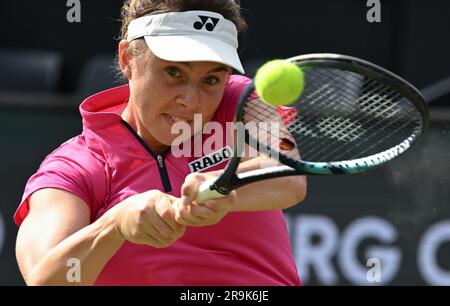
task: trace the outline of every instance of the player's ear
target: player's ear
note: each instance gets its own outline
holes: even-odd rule
[[[130,50],[130,44],[129,42],[125,40],[121,40],[119,44],[118,58],[119,66],[121,70],[125,77],[129,80],[131,80],[132,76],[131,64],[131,60],[132,56]]]

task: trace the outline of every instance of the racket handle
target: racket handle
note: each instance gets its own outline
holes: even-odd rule
[[[226,196],[222,194],[215,190],[211,190],[211,186],[213,186],[217,179],[217,178],[213,177],[203,182],[199,187],[196,198],[195,202],[198,204],[203,204],[208,200],[222,198]]]

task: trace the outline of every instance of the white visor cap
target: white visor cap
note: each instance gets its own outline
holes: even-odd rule
[[[151,51],[158,57],[164,60],[178,62],[203,61],[218,62],[229,66],[243,73],[245,72],[242,65],[237,52],[238,44],[238,35],[236,27],[233,22],[224,18],[221,14],[208,11],[186,11],[144,16],[131,21],[128,28],[128,43],[143,36],[147,44]]]

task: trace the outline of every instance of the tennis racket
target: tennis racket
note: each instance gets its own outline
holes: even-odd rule
[[[329,175],[361,173],[381,166],[403,154],[409,149],[426,133],[429,121],[428,108],[422,95],[416,88],[400,77],[372,63],[353,57],[335,54],[309,54],[288,59],[303,69],[305,80],[305,88],[301,97],[289,106],[283,107],[270,106],[262,102],[256,93],[253,82],[245,89],[238,102],[236,120],[246,126],[244,133],[238,133],[232,158],[222,174],[201,184],[197,193],[196,203],[202,204],[207,200],[224,197],[233,190],[244,185],[266,179],[296,175]],[[236,173],[244,150],[245,144],[271,157],[275,156],[281,165],[264,168],[243,173]],[[268,128],[264,131],[264,123],[278,123],[281,127],[277,133]]]

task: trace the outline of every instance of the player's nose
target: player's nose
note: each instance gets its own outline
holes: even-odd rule
[[[184,86],[182,90],[181,89],[176,99],[177,103],[187,110],[195,110],[200,106],[199,87],[191,84],[187,84],[189,85]]]

